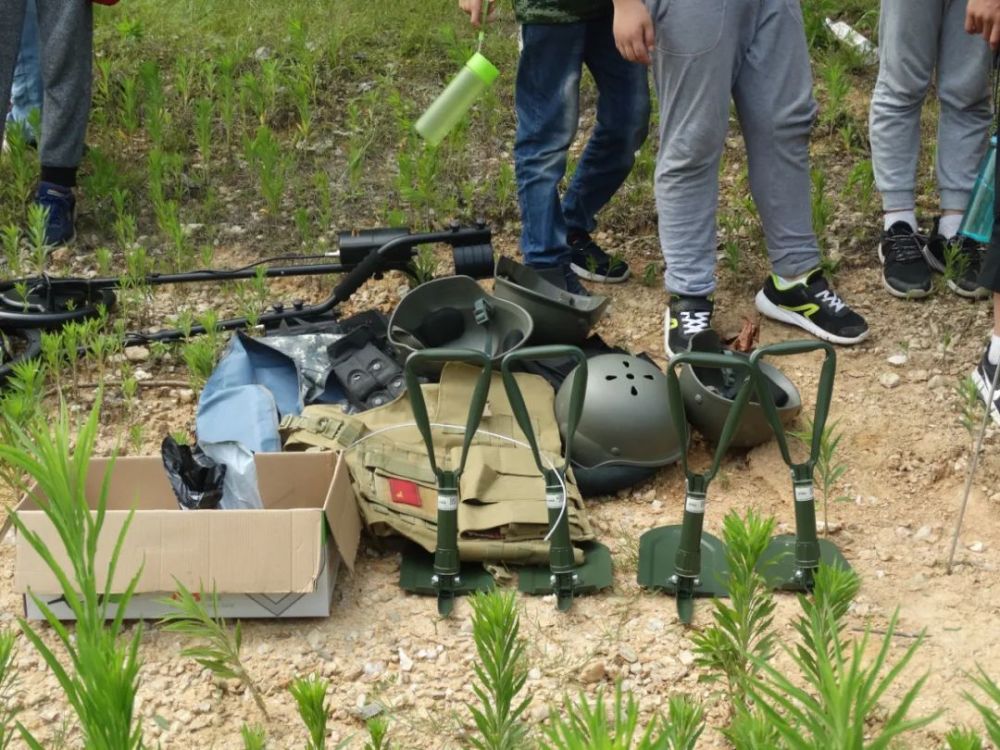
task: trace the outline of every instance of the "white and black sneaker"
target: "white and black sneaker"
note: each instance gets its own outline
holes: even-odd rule
[[[990,344],[988,342],[979,364],[971,377],[978,391],[980,398],[990,409],[990,414],[994,422],[1000,424],[1000,387],[992,395],[992,404],[990,400],[992,387],[995,379],[998,366],[991,363],[989,359]]]
[[[603,283],[620,283],[626,281],[630,276],[630,269],[627,263],[618,255],[610,254],[597,244],[588,233],[580,231],[569,233],[567,241],[571,251],[571,268],[579,277],[591,281]]]
[[[948,287],[955,293],[966,298],[983,299],[990,296],[991,292],[979,284],[979,277],[986,254],[986,246],[968,237],[958,236],[948,239],[939,233],[938,228],[939,219],[935,219],[933,232],[924,250],[926,261],[930,268],[944,276]]]
[[[883,233],[878,250],[878,256],[882,266],[883,285],[889,293],[896,297],[912,299],[926,297],[932,293],[932,276],[924,255],[924,241],[906,221],[898,221]]]
[[[817,268],[803,280],[787,286],[772,273],[756,297],[756,307],[765,316],[803,329],[820,339],[836,344],[851,345],[865,340],[869,334],[869,328],[863,317],[854,311],[831,288],[821,269]]]
[[[670,296],[664,319],[664,345],[667,356],[672,357],[679,353],[689,351],[691,339],[697,334],[711,328],[711,320],[714,310],[714,302],[712,297],[677,295]]]

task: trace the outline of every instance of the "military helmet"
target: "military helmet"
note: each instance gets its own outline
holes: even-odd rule
[[[685,364],[680,370],[679,381],[688,422],[710,441],[717,442],[736,396],[748,373],[742,369],[699,368]],[[794,385],[780,370],[765,362],[759,362],[759,367],[774,400],[782,424],[787,426],[802,409],[801,397]],[[773,437],[773,431],[756,394],[752,393],[729,447],[748,448],[765,442]],[[724,353],[737,358],[744,355],[724,349],[716,333],[710,329],[697,333],[691,340],[691,351]]]
[[[559,344],[578,345],[586,339],[591,329],[603,315],[608,305],[608,298],[600,296],[584,296],[572,294],[548,281],[534,270],[502,255],[497,261],[495,272],[494,295],[499,299],[505,299],[522,307],[533,319],[534,327],[530,343],[534,345]]]
[[[390,317],[388,338],[403,359],[416,350],[442,347],[474,350],[488,354],[496,365],[505,354],[520,348],[532,334],[533,321],[524,309],[509,301],[495,298],[482,289],[476,281],[466,276],[450,276],[430,281],[420,285],[405,295]]]
[[[628,467],[657,467],[676,462],[681,456],[681,444],[672,420],[667,395],[666,377],[655,365],[641,358],[623,354],[604,354],[587,361],[587,383],[582,411],[571,447],[571,454],[574,464],[586,468],[609,466]],[[561,433],[566,437],[570,394],[578,369],[574,369],[561,386],[557,395],[555,409]]]

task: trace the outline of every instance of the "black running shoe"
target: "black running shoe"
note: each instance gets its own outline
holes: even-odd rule
[[[968,237],[957,236],[949,240],[938,232],[938,220],[936,219],[932,235],[924,250],[926,261],[930,268],[943,275],[949,288],[958,295],[969,298],[982,299],[990,296],[991,292],[980,285],[978,280],[986,252],[985,246]]]
[[[989,406],[991,416],[995,423],[1000,424],[1000,388],[993,395],[992,403],[989,401],[998,366],[991,363],[988,358],[990,346],[988,342],[979,364],[971,376],[983,403]]]
[[[671,295],[665,312],[664,331],[664,343],[666,354],[670,357],[689,350],[692,337],[701,332],[711,328],[711,320],[714,309],[714,300],[710,297]]]
[[[882,264],[883,285],[890,294],[902,298],[919,298],[928,296],[932,289],[932,276],[925,259],[922,239],[906,221],[898,221],[883,233],[878,250],[878,256]]]
[[[848,345],[859,343],[869,336],[869,328],[863,317],[851,309],[831,288],[821,269],[817,268],[808,275],[805,280],[786,287],[772,274],[756,297],[756,308],[769,318],[802,328],[818,338],[835,344]]]
[[[569,235],[568,244],[571,250],[571,262],[570,266],[574,273],[587,280],[604,283],[619,283],[628,279],[630,275],[630,269],[627,263],[618,256],[610,255],[602,248],[586,232],[580,232]]]
[[[589,292],[581,283],[569,264],[544,267],[535,266],[534,269],[541,277],[559,288],[569,292],[571,294],[588,297],[591,296]]]

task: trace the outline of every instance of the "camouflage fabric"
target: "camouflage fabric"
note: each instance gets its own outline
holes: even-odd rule
[[[514,0],[515,16],[520,23],[538,24],[551,23],[570,23],[593,19],[605,15],[610,15],[613,10],[612,0]]]

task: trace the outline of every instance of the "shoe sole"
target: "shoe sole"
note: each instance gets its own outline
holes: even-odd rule
[[[870,329],[858,336],[853,338],[835,335],[823,329],[804,316],[787,310],[775,304],[769,300],[762,289],[756,294],[755,303],[758,310],[767,317],[805,330],[817,338],[835,344],[848,346],[857,344],[867,339],[870,334]]]
[[[670,307],[668,306],[665,312],[663,321],[664,331],[664,341],[663,339],[665,353],[668,359],[672,359],[675,355],[670,346],[669,340],[670,330]]]
[[[620,276],[607,276],[591,272],[584,268],[582,268],[573,263],[570,263],[571,270],[579,277],[592,282],[614,284],[621,283],[629,279],[631,274],[630,269],[626,269],[625,273]]]
[[[992,293],[988,290],[982,287],[979,287],[973,291],[966,290],[961,288],[953,280],[948,280],[946,283],[949,289],[957,295],[967,299],[971,299],[980,300],[988,298]]]
[[[972,375],[972,379],[984,404],[988,405],[991,417],[995,424],[1000,424],[1000,412],[997,408],[995,402],[991,403],[989,399],[992,383],[988,382],[981,376],[978,366]],[[998,394],[993,394],[994,398]]]
[[[906,292],[901,291],[891,286],[886,277],[884,270],[885,261],[881,242],[878,247],[878,257],[882,266],[882,271],[881,276],[884,289],[891,295],[900,299],[921,299],[930,296],[933,292],[933,286],[926,290],[910,290]],[[922,246],[921,252],[924,256],[926,262],[931,265],[926,256],[926,246]]]

